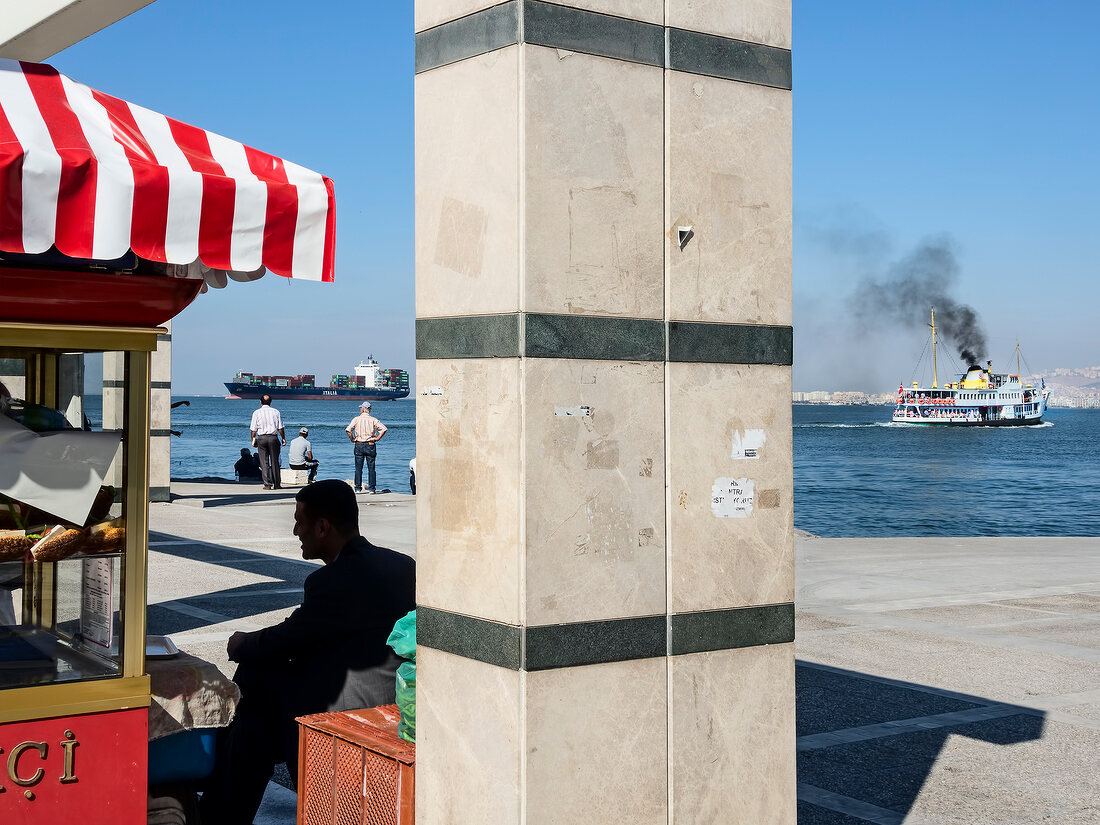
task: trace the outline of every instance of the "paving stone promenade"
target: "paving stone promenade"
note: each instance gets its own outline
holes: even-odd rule
[[[1100,823],[1100,538],[823,539],[800,535],[797,539],[797,673],[799,825],[1015,823]],[[282,619],[301,601],[302,582],[314,565],[300,559],[298,542],[291,534],[294,491],[173,482],[174,503],[151,505],[149,633],[169,634],[180,647],[232,671],[223,651],[232,631],[257,629]],[[415,498],[390,493],[361,499],[361,530],[372,541],[412,554],[415,547]],[[258,823],[294,823],[294,797],[283,774],[271,785]]]

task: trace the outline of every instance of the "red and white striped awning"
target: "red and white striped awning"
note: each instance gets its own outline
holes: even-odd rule
[[[335,217],[334,186],[330,179],[290,162],[81,85],[47,65],[0,59],[0,252],[41,253],[55,246],[64,256],[114,260],[130,252],[153,261],[244,273],[267,269],[282,276],[332,282],[334,275]]]

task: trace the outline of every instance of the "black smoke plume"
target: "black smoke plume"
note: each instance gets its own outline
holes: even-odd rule
[[[912,328],[926,327],[930,320],[929,309],[934,306],[937,332],[954,344],[965,366],[978,364],[987,351],[986,337],[976,311],[970,306],[958,303],[950,295],[959,275],[959,267],[952,242],[947,238],[938,238],[923,242],[907,255],[890,265],[883,278],[869,278],[862,283],[854,298],[856,317],[868,327],[900,323]]]

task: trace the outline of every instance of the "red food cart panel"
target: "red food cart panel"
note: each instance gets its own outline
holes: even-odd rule
[[[147,821],[148,709],[133,709],[0,725],[0,821],[6,825],[40,825],[44,823],[79,823],[83,825],[129,825]]]
[[[157,326],[173,318],[194,300],[203,284],[203,280],[150,275],[0,267],[0,321],[121,326]]]

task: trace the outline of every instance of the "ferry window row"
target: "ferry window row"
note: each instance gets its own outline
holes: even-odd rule
[[[974,400],[992,398],[995,393],[962,393],[960,397],[965,400]],[[1019,399],[1022,395],[1019,393],[1013,393],[1011,394],[1004,394],[1000,397],[1011,399]]]

